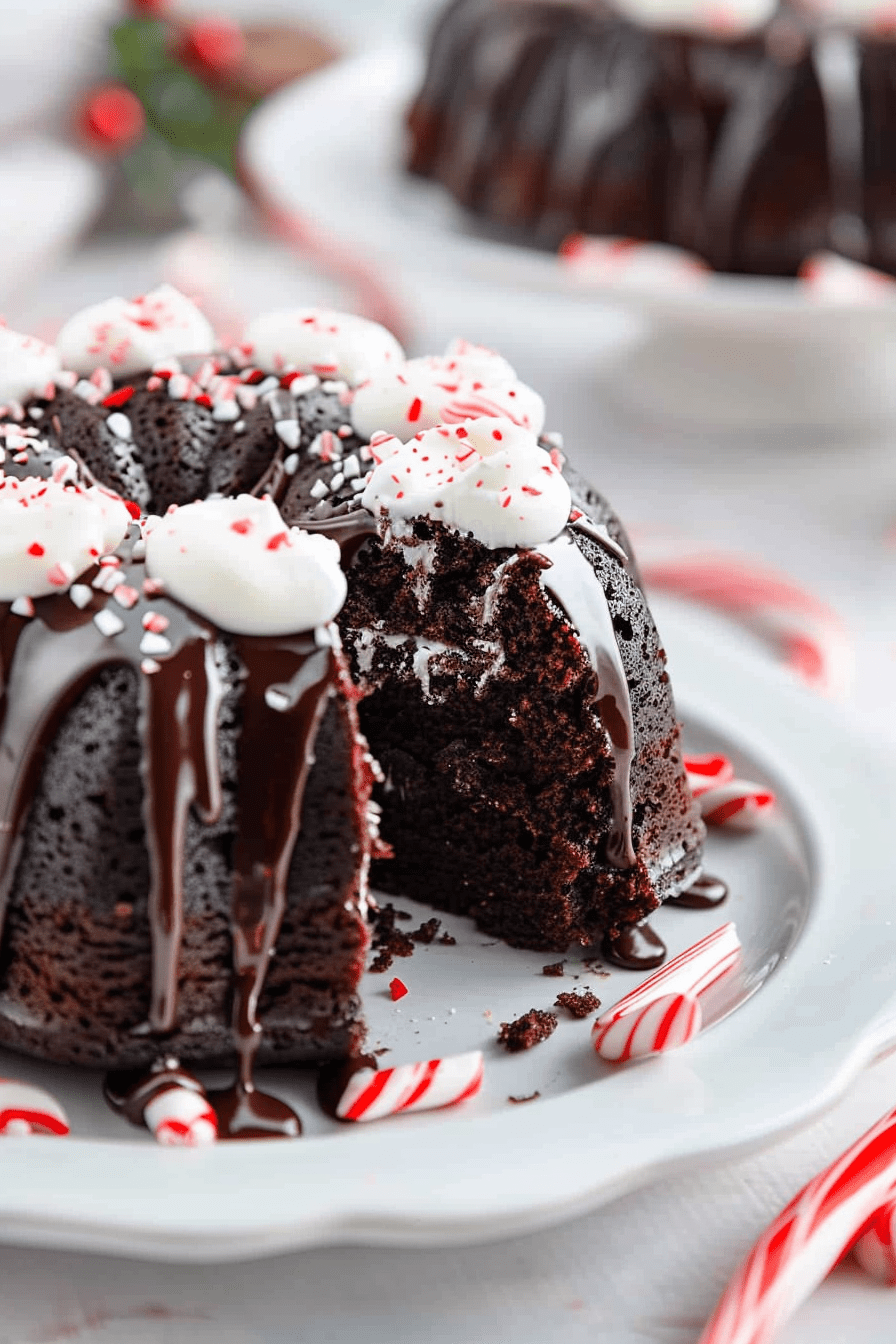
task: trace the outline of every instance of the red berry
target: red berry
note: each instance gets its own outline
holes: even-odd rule
[[[93,147],[108,151],[119,152],[128,148],[141,138],[145,129],[145,116],[143,106],[132,91],[121,85],[109,85],[95,89],[89,94],[82,105],[81,124],[84,135]]]
[[[186,28],[183,40],[185,58],[199,66],[213,72],[227,71],[240,63],[245,51],[245,39],[239,27],[229,19],[222,17],[210,17],[195,21]]]
[[[389,987],[392,1000],[396,1001],[404,997],[409,992],[407,986],[398,977],[391,980]]]

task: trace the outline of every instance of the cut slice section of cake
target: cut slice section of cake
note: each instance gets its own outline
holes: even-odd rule
[[[396,437],[373,436],[375,467],[362,499],[377,518],[378,538],[361,549],[349,574],[349,596],[340,619],[343,638],[363,698],[359,706],[362,727],[382,768],[383,835],[395,850],[392,861],[375,865],[376,884],[476,919],[481,928],[516,945],[553,950],[616,936],[695,881],[701,870],[703,827],[688,788],[665,658],[620,523],[604,500],[567,470],[529,429],[494,416],[426,429],[405,445]]]

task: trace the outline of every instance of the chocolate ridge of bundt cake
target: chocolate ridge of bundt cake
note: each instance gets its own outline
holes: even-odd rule
[[[639,586],[628,540],[609,504],[569,471],[576,521],[551,542],[537,548],[491,550],[471,536],[422,517],[394,538],[388,531],[360,551],[339,620],[354,679],[362,689],[359,720],[386,777],[380,790],[383,836],[395,852],[391,862],[374,864],[374,882],[386,890],[474,918],[482,929],[517,946],[564,951],[571,943],[591,944],[642,919],[664,899],[685,890],[701,873],[704,828],[688,788],[663,650]]]
[[[288,637],[230,636],[144,581],[143,542],[135,525],[116,555],[80,576],[72,590],[28,603],[0,603],[0,797],[5,805],[0,847],[0,894],[5,921],[0,979],[0,1041],[58,1061],[124,1068],[148,1064],[162,1051],[205,1063],[239,1057],[243,1097],[250,1091],[253,1056],[268,1062],[319,1062],[355,1052],[365,1035],[357,989],[369,940],[364,915],[371,832],[367,806],[374,769],[358,728],[355,698],[335,629],[322,645],[312,632]],[[62,444],[65,419],[88,409],[75,458],[101,468],[105,413],[61,392],[44,403],[55,447],[7,425],[23,452],[5,454],[8,474],[49,476]],[[162,647],[149,657],[146,632],[163,628]],[[130,465],[152,480],[136,450]],[[275,704],[269,696],[272,683],[283,693]],[[268,438],[279,443],[272,418]]]
[[[817,250],[831,249],[890,272],[896,271],[891,183],[896,157],[884,130],[896,109],[893,44],[872,34],[835,30],[786,5],[763,29],[736,38],[645,28],[596,0],[453,0],[439,16],[431,37],[426,74],[408,113],[410,172],[439,182],[468,210],[524,241],[554,247],[572,231],[670,243],[699,254],[718,271],[790,276]]]

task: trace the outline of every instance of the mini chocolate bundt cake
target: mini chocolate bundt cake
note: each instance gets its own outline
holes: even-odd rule
[[[886,36],[819,21],[809,9],[750,0],[726,6],[677,5],[620,4],[618,11],[600,0],[453,0],[438,18],[430,43],[426,75],[408,115],[410,171],[443,184],[474,215],[548,248],[575,232],[671,243],[698,254],[719,271],[794,276],[808,255],[825,248],[896,273],[896,149],[887,130],[896,115],[896,45]]]
[[[365,1030],[357,991],[367,949],[366,886],[371,858],[381,887],[468,914],[510,943],[549,949],[625,934],[662,900],[686,890],[700,875],[703,829],[688,790],[665,663],[624,531],[607,504],[566,466],[556,438],[544,435],[544,403],[497,354],[458,340],[443,358],[408,360],[390,334],[372,322],[320,311],[273,314],[252,323],[240,348],[221,354],[201,313],[166,287],[132,303],[112,299],[71,319],[54,348],[0,331],[0,398],[6,406],[0,458],[0,1043],[49,1059],[153,1072],[152,1088],[168,1088],[182,1062],[239,1059],[237,1084],[215,1105],[227,1133],[295,1132],[295,1122],[253,1089],[253,1061],[318,1063],[358,1053]],[[124,1111],[150,1084],[118,1075],[108,1093]]]

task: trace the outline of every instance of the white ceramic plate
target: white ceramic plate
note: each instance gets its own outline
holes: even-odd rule
[[[667,290],[583,284],[552,254],[486,237],[441,187],[409,176],[403,171],[404,113],[421,77],[421,52],[409,45],[393,44],[335,65],[267,99],[246,125],[241,154],[248,177],[271,203],[317,223],[324,234],[377,265],[384,281],[397,287],[418,324],[432,330],[432,305],[458,299],[473,333],[477,307],[500,302],[500,295],[528,293],[541,305],[533,314],[533,342],[553,320],[581,326],[585,346],[601,326],[600,304],[610,304],[646,325],[645,339],[622,342],[605,374],[618,398],[631,388],[631,408],[726,427],[802,425],[825,426],[879,421],[896,415],[896,306],[818,305],[795,280],[717,275],[699,287]],[[595,365],[605,353],[595,347]]]
[[[896,903],[889,858],[896,827],[896,768],[847,723],[775,670],[707,638],[701,619],[668,607],[661,620],[690,747],[730,750],[750,777],[771,781],[783,804],[775,827],[756,837],[712,836],[708,868],[731,880],[733,896],[718,912],[661,910],[654,923],[675,953],[727,918],[736,919],[744,946],[745,973],[736,995],[715,1003],[716,1024],[688,1046],[670,1056],[612,1069],[590,1050],[589,1023],[563,1020],[552,1038],[524,1055],[508,1056],[494,1044],[498,1024],[533,1007],[549,1008],[559,990],[590,984],[607,1006],[638,982],[630,972],[594,973],[572,956],[563,981],[540,974],[551,955],[511,950],[486,938],[460,918],[444,917],[459,945],[422,947],[394,967],[411,991],[398,1005],[387,997],[388,974],[366,978],[372,1046],[389,1046],[383,1064],[481,1046],[487,1056],[484,1094],[461,1109],[355,1127],[337,1126],[318,1113],[311,1078],[286,1070],[269,1074],[266,1085],[295,1101],[307,1128],[303,1141],[226,1144],[202,1151],[163,1150],[105,1110],[97,1075],[0,1056],[0,1072],[41,1082],[63,1098],[74,1126],[71,1139],[11,1138],[0,1143],[0,1240],[202,1262],[265,1255],[302,1246],[346,1241],[414,1246],[473,1242],[538,1228],[585,1211],[669,1168],[757,1145],[806,1120],[835,1099],[864,1064],[896,1039]],[[507,1101],[537,1090],[542,1097],[522,1106]],[[398,900],[418,918],[432,913]]]

